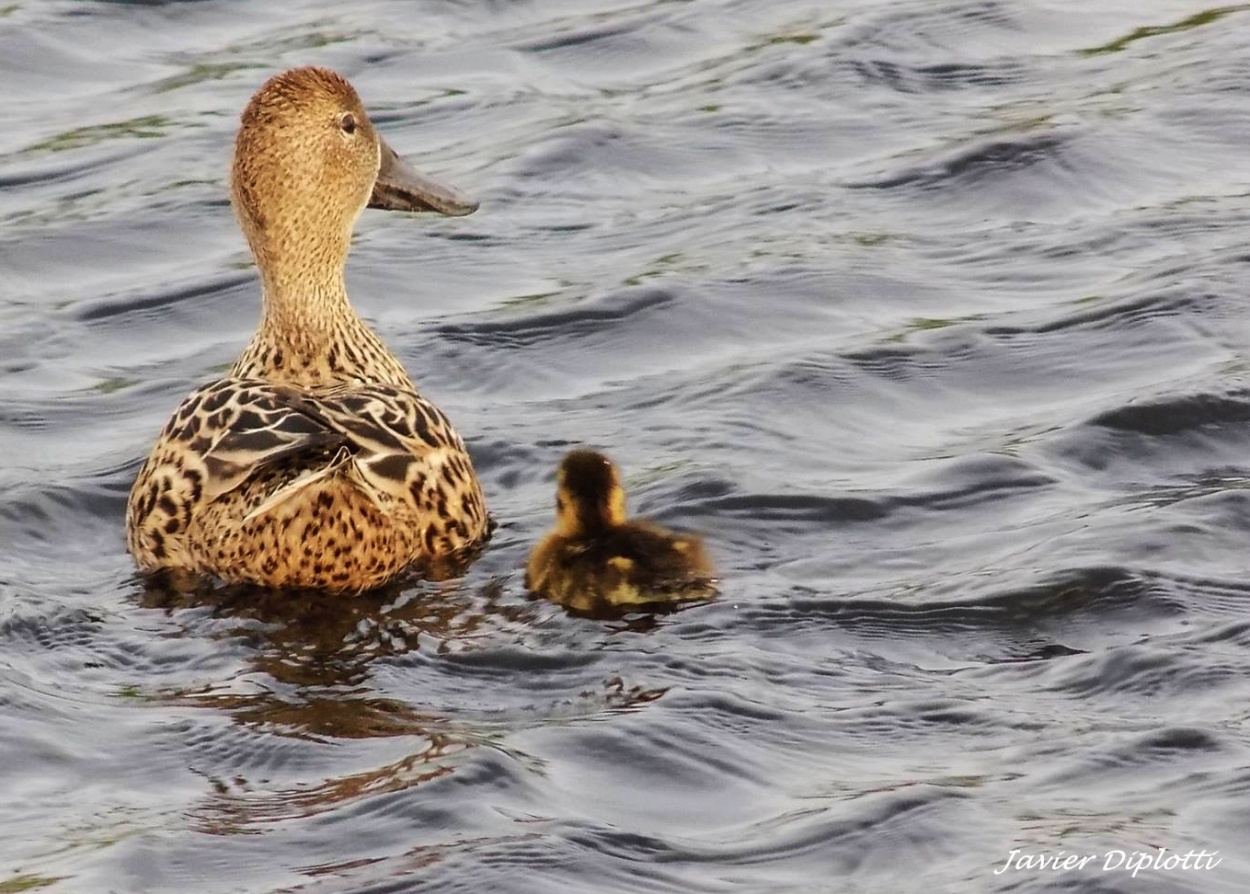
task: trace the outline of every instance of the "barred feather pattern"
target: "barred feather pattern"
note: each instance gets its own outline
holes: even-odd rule
[[[142,569],[173,567],[211,574],[225,580],[349,593],[373,589],[414,567],[452,561],[484,540],[489,523],[483,496],[463,442],[441,411],[410,388],[384,383],[352,383],[309,389],[249,378],[227,378],[202,387],[188,397],[166,425],[133,487],[127,509],[128,546]]]

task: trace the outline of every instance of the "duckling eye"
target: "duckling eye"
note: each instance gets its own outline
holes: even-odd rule
[[[357,123],[355,117],[350,113],[345,113],[340,120],[340,126],[343,132],[349,135],[355,134],[357,128]]]

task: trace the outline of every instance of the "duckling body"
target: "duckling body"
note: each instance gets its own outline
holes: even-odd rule
[[[183,569],[231,581],[349,593],[375,588],[411,569],[431,571],[469,554],[487,537],[489,521],[483,495],[462,440],[442,412],[419,394],[400,362],[353,310],[347,298],[342,274],[354,221],[364,207],[469,214],[477,205],[411,171],[374,131],[355,92],[341,76],[323,69],[296,69],[275,77],[261,88],[245,110],[236,144],[232,181],[232,203],[260,270],[264,298],[261,325],[226,376],[193,392],[168,421],[134,484],[127,507],[127,545],[142,570]]]
[[[566,455],[557,474],[557,526],[533,549],[527,565],[526,586],[537,594],[578,611],[589,612],[709,598],[715,585],[713,566],[698,536],[676,533],[651,522],[627,520],[624,493],[615,467],[606,456],[593,451],[579,450]]]

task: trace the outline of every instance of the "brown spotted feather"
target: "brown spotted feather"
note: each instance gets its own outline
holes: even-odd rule
[[[424,559],[444,559],[469,550],[483,537],[488,520],[481,491],[461,439],[438,409],[412,392],[380,384],[304,391],[256,380],[225,379],[193,393],[167,425],[134,487],[127,513],[131,550],[142,567],[175,566],[210,572],[226,580],[355,592],[376,587]]]

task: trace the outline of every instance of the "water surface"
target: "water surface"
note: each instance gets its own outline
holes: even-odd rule
[[[0,10],[0,272],[0,829],[0,892],[799,891],[986,892],[1243,892],[1250,883],[1250,689],[1249,288],[1250,9],[1188,2],[692,0],[688,2],[19,2]],[[483,201],[473,217],[443,220],[366,212],[347,275],[357,305],[466,436],[501,529],[466,579],[343,602],[245,594],[172,598],[136,580],[121,537],[125,494],[156,432],[184,394],[229,365],[258,319],[256,277],[226,201],[230,143],[245,99],[274,71],[315,62],[351,77],[391,145]],[[725,579],[720,600],[671,614],[597,622],[525,597],[520,573],[528,548],[551,521],[555,463],[575,444],[607,449],[624,469],[634,511],[705,533]],[[1219,851],[1214,869],[1103,871],[1106,853]],[[1000,870],[1011,853],[1099,855],[1084,871]]]

